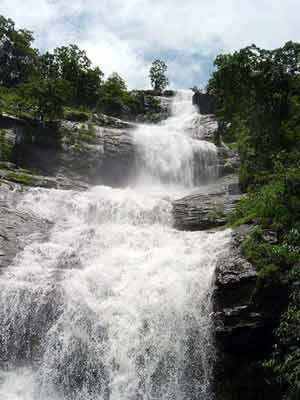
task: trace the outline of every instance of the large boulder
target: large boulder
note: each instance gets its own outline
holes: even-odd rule
[[[184,230],[205,230],[226,225],[228,216],[234,208],[236,203],[240,198],[241,196],[238,192],[233,194],[226,192],[220,192],[222,193],[206,194],[196,194],[188,196],[173,202],[173,213],[174,225],[177,229]]]

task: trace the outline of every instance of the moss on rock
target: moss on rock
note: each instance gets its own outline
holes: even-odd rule
[[[7,130],[3,129],[0,129],[0,160],[3,161],[10,161],[11,159],[12,152],[13,148],[13,145],[11,141],[9,140]]]

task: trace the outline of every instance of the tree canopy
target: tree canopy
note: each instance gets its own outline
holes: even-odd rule
[[[10,19],[6,19],[5,17],[0,15],[0,85],[7,87],[14,87],[28,79],[36,62],[38,53],[36,49],[32,48],[32,43],[34,39],[31,31],[24,29],[16,30],[14,22]]]
[[[262,296],[266,287],[270,290],[279,288],[289,299],[287,308],[281,317],[279,326],[274,332],[274,352],[264,364],[278,383],[278,393],[285,399],[300,399],[300,353],[299,349],[300,305],[299,289],[300,285],[299,263],[300,257],[300,77],[300,43],[288,42],[283,47],[273,50],[265,50],[253,45],[230,54],[221,55],[216,58],[215,64],[216,68],[208,84],[208,92],[216,96],[217,104],[217,116],[223,131],[223,138],[230,144],[236,143],[241,158],[240,183],[247,193],[238,204],[232,216],[233,224],[253,223],[254,227],[242,245],[243,254],[256,268],[259,278],[259,290]],[[270,231],[277,240],[269,242],[267,238]]]
[[[62,117],[65,109],[72,109],[77,108],[89,112],[102,112],[116,116],[125,115],[129,118],[140,113],[159,110],[159,105],[157,101],[141,94],[128,91],[125,80],[118,73],[113,73],[105,79],[103,73],[99,67],[93,65],[86,52],[74,44],[65,45],[43,53],[33,47],[34,37],[32,32],[25,29],[16,29],[14,22],[0,15],[0,110],[20,115],[34,116],[42,121],[57,119]],[[167,68],[164,62],[156,60],[151,71],[154,87],[157,92],[163,91],[168,82],[165,73]]]
[[[167,79],[166,73],[168,68],[165,62],[161,60],[157,59],[152,64],[149,74],[151,82],[151,84],[154,90],[160,93],[166,88],[169,82],[168,77]]]
[[[227,131],[227,138],[232,141],[238,140],[242,164],[241,175],[242,184],[246,186],[252,183],[256,175],[271,172],[274,167],[274,157],[283,150],[288,153],[299,150],[300,130],[300,44],[288,42],[281,48],[270,51],[261,49],[253,45],[232,54],[219,55],[215,62],[216,70],[213,74],[208,85],[208,92],[217,96],[217,112],[219,120],[225,125],[230,127]]]
[[[51,52],[46,52],[42,54],[32,46],[34,40],[33,33],[24,29],[17,30],[13,21],[0,15],[0,106],[5,108],[6,104],[14,113],[21,110],[25,112],[29,111],[42,120],[59,118],[62,116],[64,107],[81,107],[91,110],[99,110],[116,115],[121,112],[130,100],[125,81],[116,72],[104,81],[104,75],[100,68],[93,66],[85,51],[73,44],[56,48]]]

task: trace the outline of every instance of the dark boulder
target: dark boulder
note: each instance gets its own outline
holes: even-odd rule
[[[216,99],[214,96],[204,93],[199,92],[201,91],[196,91],[193,97],[193,104],[197,106],[198,109],[201,114],[215,114],[216,108]]]

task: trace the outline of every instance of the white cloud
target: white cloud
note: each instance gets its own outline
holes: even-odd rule
[[[148,86],[148,71],[150,58],[163,57],[168,62],[173,86],[193,83],[197,84],[206,80],[208,75],[207,60],[211,60],[220,51],[229,51],[253,43],[266,48],[279,46],[289,40],[300,41],[300,26],[297,19],[300,9],[300,4],[298,0],[212,0],[48,0],[0,0],[0,13],[15,20],[18,26],[34,30],[37,46],[43,48],[52,48],[58,45],[69,43],[76,43],[87,50],[89,57],[107,73],[118,71],[129,83],[131,87]],[[202,62],[206,63],[204,69]]]

